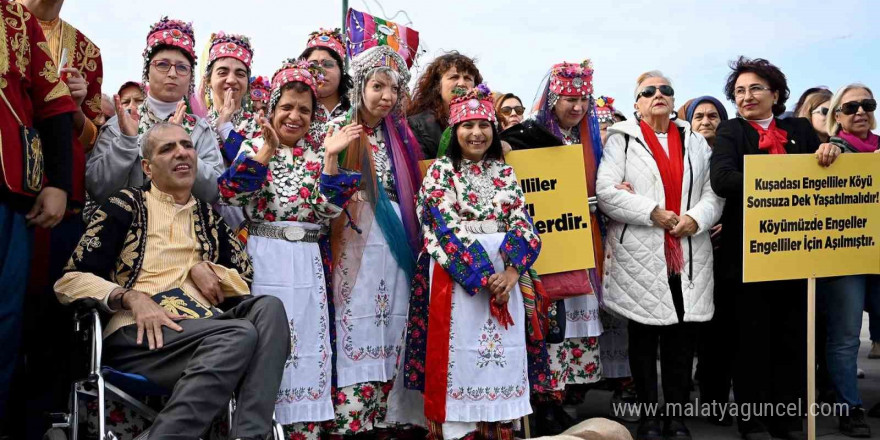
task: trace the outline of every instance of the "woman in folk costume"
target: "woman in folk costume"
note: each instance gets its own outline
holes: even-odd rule
[[[559,285],[556,274],[542,277],[549,294],[557,292],[566,297],[562,308],[556,303],[556,312],[551,308],[551,316],[565,314],[564,339],[561,343],[548,345],[556,393],[536,396],[536,417],[542,435],[557,434],[575,421],[559,405],[563,399],[571,403],[580,403],[583,399],[584,388],[568,386],[593,383],[602,378],[598,337],[603,332],[598,314],[601,291],[601,271],[603,258],[601,224],[595,211],[591,221],[596,268],[577,274],[579,282]],[[551,68],[546,86],[537,106],[535,117],[522,123],[520,128],[505,131],[503,138],[516,149],[582,144],[588,193],[591,198],[595,196],[596,171],[602,154],[602,145],[593,96],[592,63],[586,60],[580,63],[558,63]],[[563,335],[555,334],[557,342]],[[572,284],[579,286],[574,291]],[[550,336],[555,336],[552,328]]]
[[[256,114],[247,110],[250,98],[249,87],[249,79],[253,53],[249,38],[243,35],[227,34],[221,31],[212,35],[206,48],[208,63],[201,80],[198,98],[205,107],[207,119],[214,129],[220,143],[221,152],[227,165],[231,163],[238,155],[238,151],[244,141],[258,136],[260,132]]]
[[[530,413],[529,358],[527,354],[527,321],[535,317],[532,293],[532,265],[538,256],[541,242],[525,209],[525,198],[512,168],[504,163],[501,144],[494,124],[496,117],[488,88],[482,84],[452,101],[447,137],[440,145],[440,157],[429,168],[420,191],[417,208],[424,236],[424,243],[413,284],[405,370],[407,387],[424,389],[426,415],[432,439],[514,438],[512,421]]]
[[[146,180],[141,164],[140,136],[158,122],[167,121],[181,125],[191,137],[199,157],[193,195],[205,202],[212,203],[218,199],[217,179],[224,170],[223,161],[218,149],[218,141],[207,121],[189,112],[187,96],[193,94],[196,57],[194,50],[194,34],[191,24],[165,17],[151,26],[143,54],[143,78],[148,86],[146,99],[132,114],[124,111],[120,101],[116,102],[117,116],[109,120],[103,127],[86,163],[86,184],[88,192],[99,204],[104,202],[115,192],[126,187],[143,185]]]
[[[338,169],[338,154],[360,135],[362,128],[356,125],[343,127],[328,137],[312,123],[317,100],[316,87],[320,77],[313,76],[307,63],[287,60],[273,77],[268,119],[261,118],[262,136],[244,141],[237,158],[219,180],[221,197],[230,205],[243,207],[250,220],[247,249],[254,265],[253,295],[277,295],[284,303],[290,326],[291,349],[276,402],[276,418],[294,438],[311,433],[317,439],[316,424],[335,418],[331,396],[331,341],[332,311],[328,306],[330,270],[329,242],[326,235],[330,220],[339,215],[360,182],[360,174]]]
[[[349,92],[353,86],[352,78],[345,68],[346,49],[344,36],[338,28],[330,30],[321,28],[317,31],[310,33],[306,48],[299,57],[324,69],[325,80],[318,88],[318,106],[315,119],[323,124],[347,113],[351,107]]]
[[[243,142],[260,135],[260,129],[256,115],[246,110],[250,98],[249,87],[249,77],[253,54],[249,38],[243,35],[227,34],[222,31],[211,35],[204,57],[208,62],[200,84],[198,99],[205,110],[206,119],[211,125],[218,140],[225,165],[229,166],[235,159]],[[245,219],[241,208],[228,206],[222,202],[214,206],[228,224],[234,231],[241,226]]]
[[[354,86],[350,97],[352,105],[350,113],[331,120],[327,125],[328,133],[333,133],[353,122],[363,127],[362,135],[345,153],[342,167],[363,173],[361,187],[347,209],[349,215],[336,218],[331,229],[334,263],[333,284],[336,327],[336,418],[335,435],[347,435],[373,431],[385,417],[388,398],[403,343],[409,300],[410,285],[420,244],[420,232],[415,210],[415,196],[420,185],[419,147],[400,108],[410,77],[405,59],[389,46],[381,45],[353,54],[351,64]]]
[[[251,112],[257,114],[261,111],[265,112],[267,109],[271,92],[271,84],[269,78],[262,76],[250,77],[250,92]]]

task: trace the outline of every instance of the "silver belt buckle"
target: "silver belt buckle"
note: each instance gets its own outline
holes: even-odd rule
[[[497,233],[498,231],[498,223],[494,221],[484,221],[482,225],[481,226],[481,230],[486,234],[490,234]]]
[[[283,234],[285,238],[290,241],[301,241],[305,236],[305,229],[297,226],[286,226],[284,229]]]

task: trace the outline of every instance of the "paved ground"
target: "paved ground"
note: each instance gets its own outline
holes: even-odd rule
[[[867,354],[870,350],[871,343],[868,337],[868,326],[867,315],[865,315],[862,331],[861,345],[858,364],[866,372],[866,377],[859,380],[860,391],[866,408],[870,408],[875,404],[880,403],[880,359],[874,360],[867,359]],[[735,426],[727,428],[723,427],[718,427],[702,420],[694,418],[685,421],[692,432],[694,438],[699,440],[706,439],[735,440],[740,438]],[[578,419],[585,419],[593,417],[607,417],[610,413],[610,403],[611,393],[604,391],[590,391],[584,404],[578,408]],[[826,440],[849,439],[837,431],[837,419],[833,417],[817,417],[817,437]],[[868,418],[869,423],[872,429],[872,437],[880,439],[880,418]],[[634,436],[637,423],[627,424]]]

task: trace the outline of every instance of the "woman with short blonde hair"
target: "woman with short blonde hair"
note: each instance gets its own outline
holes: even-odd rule
[[[857,371],[857,362],[862,324],[862,310],[869,310],[872,325],[876,326],[880,319],[872,313],[880,304],[880,275],[854,275],[842,277],[823,278],[817,284],[818,302],[823,304],[827,314],[827,333],[826,356],[829,375],[836,391],[837,403],[847,405],[847,410],[839,415],[839,430],[845,435],[853,437],[870,437],[870,428],[866,421],[858,386]],[[830,135],[830,142],[848,153],[864,153],[877,152],[879,137],[870,131],[877,127],[874,113],[876,102],[870,89],[862,84],[855,83],[842,87],[831,99],[827,121],[827,128]],[[879,342],[872,342],[872,352],[878,349]],[[877,333],[875,328],[871,340],[875,340]]]

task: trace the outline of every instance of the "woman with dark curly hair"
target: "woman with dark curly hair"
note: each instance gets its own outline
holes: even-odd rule
[[[736,313],[737,350],[734,372],[735,395],[741,414],[748,410],[753,414],[767,404],[795,405],[803,399],[806,379],[803,366],[806,361],[806,297],[804,293],[807,284],[802,280],[750,283],[747,287],[742,284],[743,212],[742,208],[744,155],[753,154],[790,154],[815,153],[820,165],[828,166],[840,155],[841,149],[830,144],[821,144],[810,122],[802,118],[779,119],[789,95],[786,77],[778,68],[766,60],[741,57],[733,63],[725,87],[725,94],[737,107],[738,117],[724,122],[719,126],[711,160],[711,185],[715,193],[734,202],[725,204],[721,221],[725,226],[716,263],[721,268],[716,275],[716,298],[723,296],[732,298]],[[739,431],[745,439],[770,439],[770,435],[786,439],[804,439],[800,416],[777,414],[769,416],[763,413],[761,417],[739,418]],[[756,359],[760,359],[763,367],[755,367]]]
[[[351,107],[348,95],[353,86],[353,82],[351,77],[344,67],[345,53],[344,38],[339,29],[327,30],[323,28],[310,34],[307,47],[299,57],[314,65],[318,65],[324,69],[324,81],[318,88],[318,106],[315,112],[316,121],[323,124],[346,113]]]
[[[408,122],[420,145],[425,159],[432,159],[436,157],[441,135],[447,126],[450,104],[454,96],[453,91],[457,89],[462,90],[467,90],[482,82],[482,77],[473,59],[461,54],[456,51],[451,51],[437,58],[428,66],[418,81],[410,104],[407,110]]]

